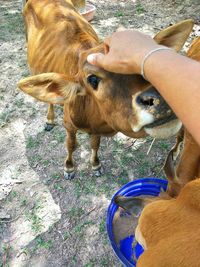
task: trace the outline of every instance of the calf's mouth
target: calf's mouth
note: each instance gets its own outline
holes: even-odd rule
[[[168,105],[164,100],[160,94],[156,90],[152,87],[144,92],[137,93],[133,98],[132,104],[136,118],[136,122],[132,125],[132,129],[135,133],[143,129],[149,135],[155,138],[167,138],[176,134],[181,128],[182,124]]]
[[[168,123],[175,120],[178,120],[175,114],[173,113],[169,116],[161,119],[155,120],[155,121],[151,123],[146,125],[145,128],[145,129],[148,128],[154,128],[159,126],[163,126]]]
[[[182,125],[181,121],[178,119],[167,118],[160,121],[159,120],[152,123],[144,126],[144,129],[146,133],[154,138],[165,139],[177,134],[180,129]]]

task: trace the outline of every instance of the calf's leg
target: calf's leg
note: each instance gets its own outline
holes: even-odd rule
[[[75,172],[73,160],[73,153],[75,150],[77,146],[76,135],[76,130],[74,129],[67,129],[66,145],[67,149],[68,155],[65,161],[64,176],[65,179],[69,180],[74,178],[75,176]]]
[[[100,162],[98,156],[98,151],[100,144],[100,138],[102,138],[98,135],[91,134],[90,138],[91,152],[90,162],[91,162],[93,173],[94,171],[95,176],[97,176],[97,177],[102,175],[103,174],[103,170]]]
[[[50,131],[54,128],[55,124],[54,120],[55,118],[54,109],[54,105],[52,104],[48,104],[47,119],[47,120],[45,128],[46,131]]]

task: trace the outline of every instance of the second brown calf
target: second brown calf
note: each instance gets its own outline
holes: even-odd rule
[[[136,265],[138,267],[200,267],[200,255],[199,251],[200,245],[200,179],[197,179],[186,184],[181,190],[177,198],[158,200],[146,205],[141,214],[135,232],[135,239],[143,246],[144,250],[143,254],[140,256]],[[126,199],[118,197],[118,204],[126,208],[126,202],[128,206],[127,210],[131,209],[131,204]],[[132,206],[135,207],[135,202],[136,200],[138,205],[138,199],[132,199]]]

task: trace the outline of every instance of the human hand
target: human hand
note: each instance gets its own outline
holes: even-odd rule
[[[105,55],[100,53],[94,54],[90,54],[87,58],[89,63],[103,68],[106,70],[113,72],[127,74],[134,74],[132,73],[141,74],[141,64],[146,54],[153,49],[160,47],[150,36],[146,35],[135,30],[122,30],[124,31],[115,32],[112,36],[107,38],[104,42],[105,48]]]

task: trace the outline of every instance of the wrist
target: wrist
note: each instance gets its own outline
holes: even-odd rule
[[[138,51],[133,50],[132,54],[132,58],[130,62],[130,65],[131,73],[136,74],[141,74],[141,69],[143,61],[146,55],[151,51],[158,48],[164,47],[164,46],[156,44],[154,46],[154,44],[152,45],[148,45],[148,48],[147,46],[139,48]]]
[[[148,81],[152,83],[156,78],[156,77],[166,73],[169,67],[172,67],[171,62],[173,62],[175,56],[178,55],[173,49],[167,49],[165,50],[161,50],[154,53],[146,60],[144,67],[144,71],[147,82]]]
[[[172,49],[168,47],[159,45],[159,46],[156,47],[148,51],[144,56],[141,62],[140,69],[140,73],[146,81],[147,80],[148,80],[145,74],[145,66],[147,61],[156,54],[162,52],[162,53],[166,51],[170,51],[168,50],[172,51]]]

